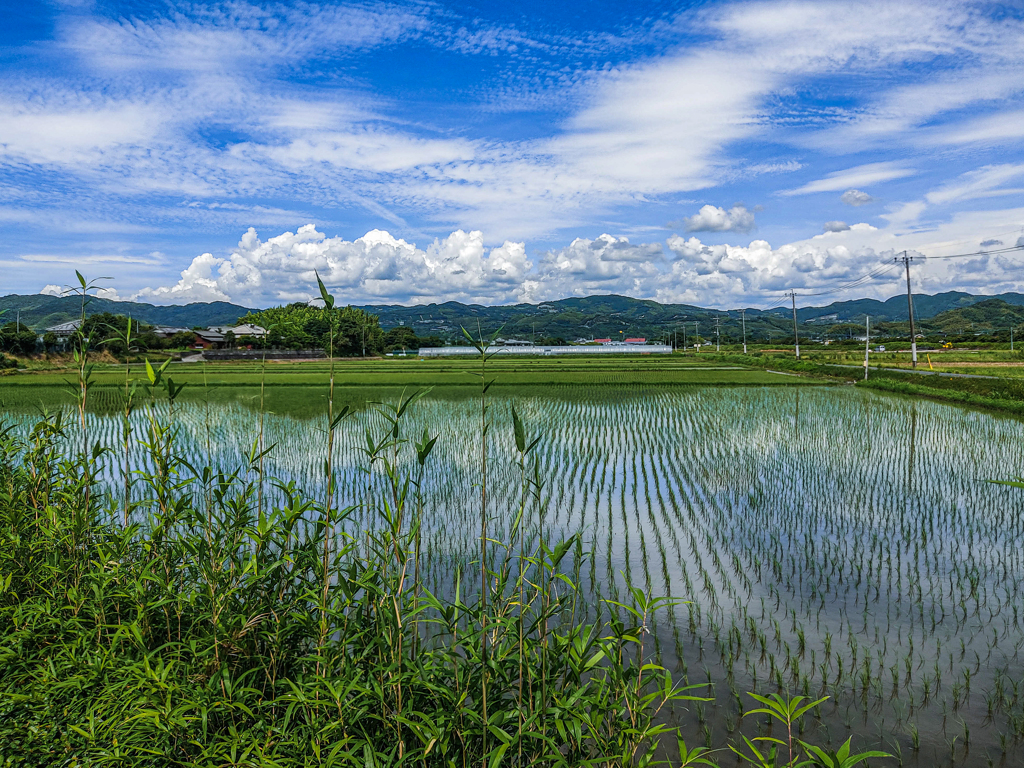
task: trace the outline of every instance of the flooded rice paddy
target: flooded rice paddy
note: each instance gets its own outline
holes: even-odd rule
[[[852,388],[561,388],[513,398],[536,448],[541,494],[528,508],[528,525],[553,537],[581,533],[584,546],[573,565],[597,606],[604,599],[627,601],[628,585],[687,601],[656,617],[651,627],[659,661],[692,683],[707,683],[711,701],[674,714],[689,739],[716,745],[754,730],[741,716],[753,704],[745,692],[784,691],[830,697],[817,718],[807,717],[805,737],[838,744],[853,732],[856,746],[891,751],[906,765],[1024,765],[1024,490],[989,483],[1024,473],[1024,422],[936,403],[877,395]],[[456,565],[474,560],[479,529],[480,401],[428,396],[413,407],[403,428],[408,436],[440,435],[424,476],[426,584],[439,592],[451,590]],[[190,463],[232,470],[245,464],[258,430],[259,414],[246,404],[188,402],[175,408],[181,449]],[[266,474],[323,494],[324,420],[268,413],[265,417]],[[366,470],[366,432],[384,428],[369,408],[344,421],[336,441],[339,503],[354,506],[346,525],[353,535],[377,523],[373,506],[384,479]],[[491,397],[488,484],[492,535],[506,539],[523,489],[511,427],[510,396]],[[88,415],[91,438],[116,447],[122,435],[118,416]],[[145,466],[145,451],[135,446],[132,467]],[[415,457],[410,446],[406,469],[415,475]],[[7,415],[27,425],[30,415]],[[145,413],[136,414],[141,435]]]

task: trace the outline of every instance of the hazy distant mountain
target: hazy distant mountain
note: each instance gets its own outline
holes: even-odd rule
[[[360,305],[364,309],[378,315],[384,328],[406,325],[422,336],[461,339],[461,327],[489,334],[500,328],[502,336],[524,338],[561,337],[565,339],[640,336],[660,339],[673,332],[690,338],[695,331],[705,338],[713,338],[716,323],[720,323],[723,336],[736,337],[741,333],[740,310],[721,311],[683,304],[666,304],[616,295],[602,295],[530,304],[490,306],[452,302],[413,306],[391,305]],[[197,303],[180,306],[156,306],[150,304],[91,299],[86,313],[110,312],[129,315],[146,323],[187,327],[232,324],[251,309],[225,302]],[[863,323],[865,315],[871,315],[873,324],[907,321],[906,295],[897,295],[885,301],[864,299],[836,302],[824,306],[798,307],[800,325],[823,330],[841,323]],[[1024,307],[1024,294],[1009,293],[985,297],[961,292],[945,292],[937,295],[914,295],[915,318],[923,322],[940,315],[980,305],[978,317],[951,316],[939,325],[954,327],[964,322],[998,322],[998,315],[1007,304]],[[80,299],[39,295],[12,295],[0,298],[0,323],[12,320],[20,309],[22,322],[38,330],[79,317]],[[767,312],[752,307],[744,310],[749,338],[778,338],[792,333],[792,312],[786,305]]]

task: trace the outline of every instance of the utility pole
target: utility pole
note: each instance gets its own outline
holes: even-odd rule
[[[745,309],[741,309],[741,317],[743,340],[743,353],[747,355],[747,347],[745,329]]]
[[[907,292],[911,340],[912,366],[916,368],[917,362],[916,336],[915,332],[913,308],[910,277],[910,273],[909,269],[912,258],[908,256],[907,251],[904,251],[902,257],[897,257],[894,261],[902,261],[906,270]]]
[[[696,353],[699,353],[700,349],[699,342],[700,337],[699,336],[699,326],[698,322],[695,322],[695,345]]]
[[[720,316],[716,316],[716,352],[720,352]]]
[[[1010,351],[1013,352],[1014,350],[1014,342],[1013,333],[1014,329],[1012,325],[1010,328]]]
[[[865,382],[868,378],[869,362],[870,332],[870,320],[869,316],[866,316],[866,336],[865,343],[864,372],[864,376]]]
[[[686,327],[685,322],[682,326],[683,338],[683,344],[684,354],[686,350]]]
[[[795,291],[791,291],[794,330],[795,348],[795,356],[798,361],[800,358],[800,352],[797,319],[797,315],[795,301]]]

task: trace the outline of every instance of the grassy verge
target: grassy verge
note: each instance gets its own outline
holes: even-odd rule
[[[850,382],[867,389],[921,397],[991,409],[1024,416],[1024,380],[1014,375],[995,378],[972,378],[944,376],[940,373],[924,375],[893,368],[871,369],[868,380],[863,380],[863,369],[852,368],[807,361],[798,361],[790,356],[722,356],[723,363],[738,364],[742,362],[760,367]]]

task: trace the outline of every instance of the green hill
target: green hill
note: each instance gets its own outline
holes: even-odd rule
[[[109,312],[115,314],[128,315],[147,324],[156,325],[189,327],[232,324],[251,309],[225,302],[198,303],[176,306],[162,306],[133,302],[120,302],[99,298],[90,298],[86,308],[87,315]],[[0,297],[0,323],[13,321],[20,314],[20,321],[36,330],[40,330],[79,318],[81,313],[81,299],[74,296],[61,297],[39,294],[29,295],[11,295]]]
[[[865,315],[870,315],[873,320],[894,322],[907,321],[909,316],[906,295],[901,294],[884,301],[865,299],[838,302],[822,307],[806,307],[798,308],[798,317],[801,322],[812,321],[816,318],[833,314],[837,315],[836,320],[840,322],[858,321],[863,323]],[[1024,306],[1024,294],[1016,293],[1006,293],[995,296],[974,295],[956,291],[951,291],[933,295],[917,294],[913,296],[915,319],[929,319],[945,312],[964,308],[994,299],[998,299],[1010,305]]]
[[[1024,325],[1024,306],[1016,305],[999,298],[990,298],[968,306],[943,312],[923,322],[922,327],[926,329],[940,332],[949,335],[967,335],[1005,331],[1012,326]]]
[[[382,328],[409,327],[419,338],[433,336],[452,341],[462,340],[461,327],[490,334],[500,329],[505,338],[538,339],[621,338],[638,336],[661,340],[674,333],[680,341],[692,341],[695,333],[707,340],[714,340],[716,324],[720,324],[721,340],[737,340],[742,336],[741,309],[724,311],[683,304],[665,304],[618,295],[598,295],[531,304],[489,306],[451,302],[414,306],[390,305],[362,305],[358,307],[379,316]],[[1004,328],[1024,317],[1024,294],[1007,293],[992,297],[952,291],[933,295],[914,295],[915,316],[924,331],[952,334]],[[869,314],[874,327],[899,332],[907,323],[906,295],[897,295],[887,300],[861,299],[797,309],[802,338],[819,338],[838,326],[845,329],[839,336],[854,335]],[[91,298],[86,313],[110,312],[129,315],[148,324],[186,327],[233,324],[253,309],[225,302],[198,303],[176,306],[160,306],[131,302],[118,302]],[[38,330],[79,317],[81,301],[75,297],[36,295],[12,295],[0,298],[0,323],[13,320],[20,310],[21,322]],[[768,312],[754,308],[744,310],[748,340],[762,342],[792,338],[792,311],[785,305]]]

